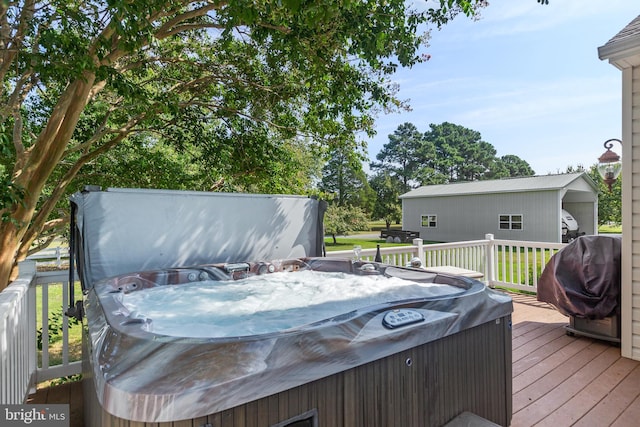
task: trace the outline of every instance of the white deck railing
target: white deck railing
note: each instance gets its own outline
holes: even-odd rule
[[[81,360],[72,361],[69,350],[69,319],[63,315],[68,305],[68,269],[48,272],[36,272],[36,262],[31,259],[20,264],[20,277],[0,293],[0,404],[23,404],[39,382],[81,373]],[[60,361],[52,364],[50,359],[49,330],[52,312],[58,313],[61,332],[60,342],[61,356]],[[51,300],[49,291],[52,285],[62,289],[56,293],[61,299]],[[37,306],[40,306],[40,321],[38,322]],[[38,351],[38,340],[42,343],[42,349]],[[42,333],[38,339],[38,330]]]
[[[41,354],[41,362],[38,366],[36,374],[37,382],[45,381],[81,373],[81,360],[71,360],[69,345],[70,319],[65,314],[69,305],[69,270],[58,270],[60,271],[38,272],[35,277],[36,279],[34,285],[41,291],[35,293],[41,295],[41,343],[42,347]],[[58,316],[59,322],[54,329],[60,326],[61,359],[60,363],[52,364],[50,358],[49,329],[52,311]],[[54,286],[59,286],[62,290],[59,300],[50,300],[49,295],[49,289]],[[82,327],[78,324],[77,329]]]
[[[37,383],[51,379],[81,373],[81,362],[71,360],[69,349],[69,320],[65,315],[60,319],[62,332],[62,355],[60,363],[51,362],[48,331],[51,313],[65,312],[68,305],[68,271],[36,272],[35,257],[21,263],[21,277],[0,293],[0,404],[10,404],[23,403]],[[495,240],[492,235],[486,235],[484,240],[424,245],[421,239],[415,239],[413,245],[407,246],[381,248],[382,262],[395,265],[406,265],[415,257],[419,257],[424,267],[453,266],[482,273],[484,282],[491,287],[502,287],[536,292],[538,279],[546,263],[564,244],[502,240]],[[51,301],[49,289],[54,286],[62,286],[61,299]],[[60,259],[57,255],[66,256],[67,251],[63,249],[44,257],[59,265]],[[354,252],[350,251],[327,252],[327,257],[342,257],[353,258]],[[373,260],[377,249],[365,249],[361,251],[361,259]],[[37,347],[37,332],[40,325],[42,349],[39,355]],[[41,326],[37,321],[36,307],[41,306]]]
[[[69,247],[56,247],[54,248],[47,248],[27,257],[28,260],[32,260],[36,261],[40,265],[49,265],[59,267],[61,267],[63,260],[67,260],[69,257]]]
[[[509,240],[495,240],[491,234],[487,234],[483,240],[432,244],[423,244],[422,239],[414,239],[413,246],[403,246],[388,248],[381,248],[381,254],[384,263],[396,265],[407,265],[413,257],[419,257],[424,267],[453,266],[482,273],[484,282],[491,287],[502,287],[537,293],[537,283],[544,267],[553,254],[554,254],[567,244],[559,243],[515,241]],[[343,257],[354,258],[354,253],[350,250],[344,251],[326,252],[328,257]],[[370,261],[374,259],[377,249],[362,249],[361,254],[361,259]]]
[[[494,287],[503,287],[533,292],[537,292],[538,279],[551,256],[567,245],[562,243],[534,242],[528,242],[504,240],[492,240],[490,246],[490,261],[494,270],[488,275],[487,285]]]
[[[36,383],[36,356],[35,295],[35,290],[31,285],[32,279],[35,275],[34,267],[29,271],[26,265],[20,277],[0,293],[0,404],[19,404],[25,401],[31,389]]]

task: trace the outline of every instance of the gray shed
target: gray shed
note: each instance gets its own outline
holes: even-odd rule
[[[579,173],[563,174],[423,186],[402,195],[402,225],[404,230],[419,231],[421,238],[427,241],[450,242],[483,239],[488,232],[501,239],[548,242],[562,242],[562,209],[566,210],[577,220],[581,232],[588,234],[597,234],[597,213],[598,190],[596,184],[585,172]]]

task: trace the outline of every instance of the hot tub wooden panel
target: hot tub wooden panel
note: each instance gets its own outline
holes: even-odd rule
[[[373,427],[404,426],[441,426],[462,412],[469,411],[504,427],[510,424],[512,410],[511,391],[511,317],[507,316],[501,318],[330,376],[225,410],[202,417],[192,418],[169,422],[151,423],[129,421],[110,414],[100,406],[90,378],[85,378],[85,408],[90,426],[146,427],[211,426],[228,427],[251,426],[259,427],[286,426],[288,421],[303,414],[316,413],[318,426],[344,427],[362,426]]]

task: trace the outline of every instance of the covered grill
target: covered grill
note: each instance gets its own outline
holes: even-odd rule
[[[621,277],[621,238],[613,236],[581,236],[562,249],[552,257],[545,267],[538,283],[537,300],[552,304],[563,314],[570,317],[570,324],[567,328],[568,333],[582,335],[614,342],[620,342],[620,299]]]

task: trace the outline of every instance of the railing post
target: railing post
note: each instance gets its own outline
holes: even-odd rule
[[[496,280],[495,274],[496,274],[495,270],[494,249],[495,244],[494,241],[494,235],[489,233],[485,235],[485,239],[488,240],[485,257],[486,263],[486,282],[488,286],[492,287],[492,283]]]
[[[34,332],[28,342],[28,350],[26,355],[28,371],[30,376],[29,381],[29,394],[34,393],[37,385],[37,362],[38,358],[37,349],[36,336],[35,331],[37,331],[36,310],[37,305],[35,276],[37,272],[37,264],[35,260],[24,260],[19,263],[19,276],[26,277],[30,277],[31,281],[29,289],[27,293],[27,300],[28,330]]]
[[[423,239],[419,238],[415,238],[414,240],[413,238],[413,245],[418,247],[417,248],[417,254],[416,256],[420,259],[423,266],[426,266],[426,260],[424,255]]]

